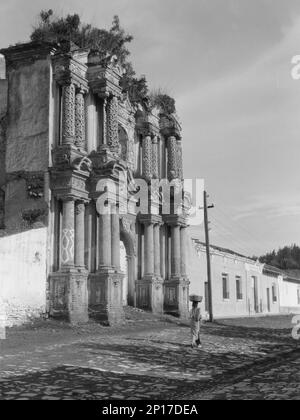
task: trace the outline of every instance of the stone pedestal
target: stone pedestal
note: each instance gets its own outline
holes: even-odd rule
[[[95,319],[103,322],[107,322],[110,326],[122,324],[125,322],[125,317],[122,300],[122,283],[124,276],[122,273],[108,269],[104,269],[96,274],[90,274],[89,279],[89,306],[90,316]]]
[[[188,319],[189,315],[189,282],[187,278],[181,277],[172,277],[170,280],[165,282],[165,294],[164,311],[179,317],[183,319]]]
[[[63,272],[54,273],[50,275],[50,292],[51,296],[50,305],[50,315],[55,318],[66,319],[72,324],[84,323],[88,322],[88,292],[87,281],[88,275],[87,271],[83,271],[79,272],[75,269],[70,269]]]
[[[146,276],[142,280],[138,280],[136,284],[137,296],[137,306],[142,309],[151,311],[156,314],[163,314],[163,308],[164,304],[163,299],[163,279],[155,276]]]

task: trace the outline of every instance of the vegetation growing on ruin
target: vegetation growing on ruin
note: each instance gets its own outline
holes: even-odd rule
[[[34,27],[31,36],[31,41],[42,42],[54,42],[62,45],[66,42],[72,42],[81,48],[88,48],[97,52],[104,57],[116,55],[120,63],[123,67],[125,71],[121,81],[121,86],[124,92],[128,92],[129,97],[132,103],[143,103],[149,109],[155,106],[159,108],[161,112],[171,114],[175,113],[175,100],[168,95],[160,92],[150,95],[147,82],[145,76],[139,77],[135,73],[132,63],[129,59],[130,53],[128,46],[133,40],[133,36],[126,33],[122,27],[118,16],[114,16],[110,30],[100,29],[89,24],[82,23],[79,14],[68,15],[65,17],[57,17],[51,9],[47,11],[41,11],[37,25]]]

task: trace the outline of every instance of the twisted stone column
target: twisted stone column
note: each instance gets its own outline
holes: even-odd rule
[[[75,208],[74,205],[74,201],[70,199],[67,199],[63,201],[62,227],[61,232],[61,270],[72,268],[74,267],[74,221],[75,223],[74,212]]]
[[[152,142],[152,174],[153,178],[158,179],[159,177],[159,171],[158,152],[158,140],[156,136],[154,136]]]
[[[168,180],[172,180],[177,178],[178,171],[177,164],[178,159],[177,148],[177,141],[175,136],[170,136],[168,139],[168,144],[167,142],[168,148]]]
[[[152,177],[152,141],[151,136],[152,135],[148,134],[143,137],[142,148],[143,146],[143,168],[142,173],[144,178],[148,181],[150,181]]]
[[[76,92],[75,101],[75,140],[76,146],[77,146],[84,149],[86,145],[86,139],[85,114],[85,107],[84,92],[85,91],[81,90]]]
[[[183,163],[182,146],[182,141],[183,140],[179,139],[177,141],[177,171],[178,171],[177,175],[180,180],[184,179],[183,178]]]
[[[75,264],[77,268],[85,268],[84,247],[85,249],[85,203],[78,201],[80,202],[76,202],[75,209]]]
[[[73,144],[75,136],[75,86],[73,83],[63,86],[62,114],[62,142],[64,145],[69,144]]]
[[[109,98],[107,104],[107,143],[111,150],[117,152],[119,151],[118,125],[118,99],[116,96],[112,96],[114,97]]]

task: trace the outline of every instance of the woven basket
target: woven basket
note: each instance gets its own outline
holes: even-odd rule
[[[193,302],[202,302],[203,298],[202,296],[196,295],[191,295],[190,297],[190,301]]]

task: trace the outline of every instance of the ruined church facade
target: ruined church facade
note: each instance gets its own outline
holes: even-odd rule
[[[132,104],[120,86],[122,70],[114,58],[104,60],[94,53],[71,46],[63,49],[51,44],[28,43],[2,50],[6,65],[6,78],[0,81],[0,145],[1,149],[0,190],[0,252],[2,243],[18,244],[4,260],[11,262],[2,274],[2,299],[18,319],[18,308],[26,314],[44,312],[53,317],[68,319],[71,323],[86,322],[90,317],[107,320],[112,325],[124,320],[124,305],[134,306],[157,313],[173,313],[182,317],[188,316],[189,282],[186,271],[186,243],[187,219],[184,212],[180,214],[173,210],[165,215],[162,210],[162,193],[154,194],[148,189],[147,212],[142,212],[134,199],[124,212],[119,203],[128,203],[128,184],[138,189],[138,180],[142,180],[149,186],[153,180],[167,179],[181,183],[183,179],[181,128],[175,116],[162,114],[155,109],[150,110],[142,104]],[[105,202],[106,211],[102,214],[97,203],[107,192],[106,184],[116,186]],[[35,301],[37,293],[41,296],[39,302]],[[4,253],[9,252],[3,244]]]

